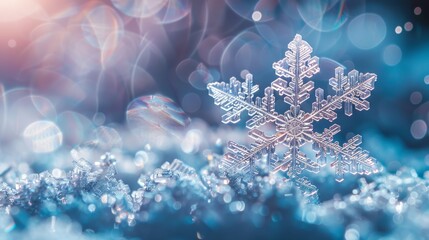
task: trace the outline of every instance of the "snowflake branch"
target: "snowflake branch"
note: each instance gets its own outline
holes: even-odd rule
[[[364,174],[368,175],[379,171],[376,165],[375,159],[370,156],[368,152],[358,147],[361,143],[361,136],[357,135],[352,138],[346,143],[342,146],[344,147],[339,146],[338,142],[332,143],[320,138],[316,135],[311,137],[312,141],[317,143],[323,146],[319,151],[326,155],[327,151],[330,155],[335,157],[335,161],[331,163],[331,167],[335,167],[336,175],[336,180],[339,182],[343,181],[344,177],[344,173],[348,172],[352,174]]]
[[[368,167],[369,168],[373,168],[375,164],[374,162],[366,162],[359,159],[355,156],[354,157],[355,152],[351,153],[346,150],[353,150],[349,148],[351,147],[342,147],[337,143],[327,142],[314,136],[309,134],[304,134],[313,141],[321,144],[321,145],[333,150],[333,151],[338,153],[342,155],[348,159],[357,161],[361,164]]]
[[[365,94],[365,93],[361,88],[367,89],[368,90],[372,90],[373,88],[372,86],[374,81],[376,80],[376,75],[372,74],[369,78],[353,86],[345,92],[343,94],[334,96],[334,100],[330,101],[326,104],[316,110],[313,110],[310,114],[305,116],[305,119],[310,119],[313,121],[317,121],[320,119],[314,117],[318,116],[322,114],[329,111],[329,110],[333,111],[333,110],[341,108],[341,104],[340,106],[339,103],[349,100],[355,102],[356,102],[356,99],[350,97],[350,95],[355,96],[354,92],[358,91],[359,92],[363,94]],[[336,118],[332,119],[331,117],[330,121],[334,120]],[[330,96],[327,97],[330,98]],[[366,95],[365,98],[367,97]]]
[[[277,135],[269,138],[263,136],[267,139],[263,139],[266,141],[257,141],[255,146],[251,149],[249,149],[234,142],[229,142],[228,145],[228,149],[232,151],[232,155],[231,153],[227,153],[226,156],[228,161],[226,162],[230,162],[235,160],[239,161],[243,163],[248,162],[252,159],[259,156],[263,150],[269,148],[270,146],[274,146],[281,142],[280,139],[284,138],[286,134],[286,133],[282,134],[275,134]],[[253,133],[250,133],[251,137],[255,138],[255,134],[258,134],[262,132],[253,130]],[[237,155],[241,155],[242,156],[237,156]]]
[[[240,103],[243,107],[239,110],[238,110],[232,115],[231,116],[240,114],[242,111],[246,110],[250,111],[254,111],[258,113],[263,116],[268,116],[273,119],[283,122],[284,122],[279,116],[278,114],[274,112],[275,113],[268,112],[260,108],[259,108],[253,104],[243,100],[243,99],[239,97],[224,91],[218,88],[214,85],[211,82],[208,86],[208,89],[213,93],[212,95],[215,99],[226,98],[232,99],[235,103],[236,102]]]

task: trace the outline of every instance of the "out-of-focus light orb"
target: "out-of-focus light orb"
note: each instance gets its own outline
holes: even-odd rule
[[[90,119],[89,119],[83,115],[76,112],[69,111],[65,111],[57,116],[56,121],[58,125],[62,130],[64,138],[63,139],[64,143],[69,146],[73,146],[81,143],[87,139],[91,133],[94,128],[93,124]]]
[[[200,63],[193,72],[189,75],[189,79],[188,80],[191,85],[195,88],[201,90],[207,89],[206,88],[208,83],[213,82],[214,78],[212,74],[209,70],[204,64]]]
[[[66,174],[63,170],[56,168],[52,170],[52,175],[53,177],[58,179],[65,176]]]
[[[420,104],[422,102],[423,98],[422,94],[420,92],[416,91],[414,92],[410,95],[410,102],[415,105]]]
[[[345,240],[358,240],[360,239],[360,235],[359,231],[353,228],[348,228],[350,229],[347,229],[344,236]]]
[[[394,44],[393,44],[386,46],[383,52],[383,61],[389,66],[394,66],[398,64],[401,60],[402,56],[402,52],[400,47]]]
[[[161,10],[166,4],[168,0],[111,0],[115,8],[116,8],[124,14],[132,17],[139,18],[146,18],[152,16]]]
[[[56,124],[50,121],[36,121],[27,126],[23,133],[24,139],[28,142],[32,149],[36,153],[47,153],[52,152],[59,148],[62,145],[63,135],[61,131]]]
[[[424,80],[425,84],[429,84],[429,75],[426,75],[424,78]]]
[[[162,7],[156,15],[158,17],[158,21],[163,24],[167,24],[179,21],[188,15],[189,15],[192,6],[191,3],[192,0],[167,0],[167,2],[164,7]]]
[[[56,0],[52,1],[40,0],[32,0],[39,2],[42,6],[40,10],[35,14],[31,16],[34,20],[35,19],[47,22],[52,22],[72,17],[87,10],[85,8],[86,6],[90,7],[94,6],[95,1],[91,1],[91,4],[85,4],[90,1],[80,0],[76,0],[72,1],[68,0]]]
[[[264,1],[259,1],[255,6],[253,10],[252,16],[252,20],[255,21],[253,17],[254,12],[259,12],[260,16],[258,22],[262,22],[273,21],[271,20],[277,21],[281,19],[275,18],[279,16],[278,12],[280,8],[281,10],[280,2],[276,0],[262,0]],[[285,14],[289,16],[290,18],[290,14]]]
[[[137,167],[141,168],[145,168],[144,167],[149,160],[149,156],[146,151],[138,151],[135,155],[134,159],[134,163]]]
[[[248,73],[249,74],[250,73],[249,70],[245,69],[240,72],[240,77],[243,79],[245,79]]]
[[[397,34],[401,34],[402,32],[402,27],[401,26],[397,26],[395,29],[395,33]]]
[[[297,5],[297,9],[299,14],[304,22],[310,27],[318,31],[323,32],[329,32],[334,31],[338,29],[344,25],[348,18],[348,13],[345,7],[345,1],[339,0],[314,0],[310,1],[298,1]]]
[[[255,9],[255,6],[258,4],[259,0],[248,0],[244,1],[240,0],[225,0],[225,2],[229,7],[234,12],[241,17],[248,20],[252,20],[252,14]]]
[[[89,204],[88,207],[88,211],[90,212],[94,212],[96,209],[96,205],[94,204]]]
[[[187,93],[183,98],[181,102],[182,107],[185,111],[189,113],[193,113],[199,110],[201,106],[201,99],[199,95],[191,92],[192,93]]]
[[[181,147],[183,152],[188,154],[197,152],[199,149],[200,145],[204,138],[203,135],[201,131],[197,129],[193,129],[187,132],[185,137],[181,144]]]
[[[262,15],[260,11],[255,11],[252,13],[252,17],[253,21],[257,22],[261,20],[262,19]]]
[[[179,78],[180,79],[186,82],[188,81],[189,77],[190,74],[196,69],[199,64],[198,62],[192,59],[188,58],[183,60],[177,65],[176,70],[176,74]]]
[[[232,76],[238,76],[238,69],[250,69],[254,73],[258,72],[260,74],[268,72],[266,62],[273,62],[274,56],[273,51],[270,50],[270,43],[275,46],[281,42],[284,47],[284,41],[279,41],[287,36],[282,33],[276,32],[272,32],[269,34],[261,33],[257,33],[258,29],[255,27],[243,31],[232,39],[222,53],[220,64],[221,75],[223,79],[228,79]],[[291,29],[285,29],[286,33]],[[265,24],[255,24],[258,25],[266,25]],[[269,39],[273,41],[271,43]]]
[[[143,96],[135,99],[128,105],[126,115],[127,119],[127,123],[131,130],[139,137],[147,137],[150,132],[154,133],[154,130],[161,130],[162,132],[174,134],[174,132],[182,129],[189,124],[190,120],[180,107],[171,99],[158,94],[156,95]]]
[[[122,146],[122,139],[119,133],[113,128],[104,126],[99,126],[101,127],[96,128],[93,133],[93,140],[96,144],[97,142],[97,147],[102,150],[112,151],[110,150],[116,148],[121,148]]]
[[[427,133],[427,126],[425,122],[426,121],[421,120],[417,120],[413,122],[410,129],[411,134],[415,139],[419,140],[423,138],[424,138]]]
[[[330,77],[331,72],[335,72],[335,70],[337,67],[341,67],[345,69],[350,67],[348,66],[346,66],[330,58],[324,57],[320,57],[319,59],[319,63],[320,69],[323,69],[324,71],[320,73],[319,73],[323,80],[323,78],[329,79]],[[349,69],[353,69],[353,66],[352,68]]]
[[[416,15],[420,15],[422,11],[421,7],[416,7],[414,10],[414,14]]]
[[[93,118],[93,122],[96,126],[100,126],[103,125],[106,119],[106,118],[105,114],[101,112],[98,112],[94,114]]]
[[[20,20],[33,14],[40,10],[41,8],[37,1],[31,0],[0,0],[0,22],[11,22]]]
[[[123,25],[122,21],[120,17],[113,8],[106,6],[98,6],[91,10],[86,16],[81,25],[81,28],[85,38],[92,46],[99,49],[106,50],[112,50],[117,46],[119,39],[122,35],[123,31]]]
[[[385,39],[386,35],[386,25],[384,20],[379,15],[371,13],[365,13],[356,17],[349,23],[347,31],[348,37],[352,44],[358,48],[366,50],[371,49],[377,46]]]
[[[14,48],[18,45],[17,44],[16,40],[12,39],[11,38],[8,42],[8,47],[13,48]]]
[[[411,22],[406,22],[404,25],[404,29],[407,31],[411,31],[413,28],[413,23]]]
[[[237,212],[243,212],[245,209],[245,202],[243,201],[234,201],[229,204],[229,208],[230,212],[234,213]]]

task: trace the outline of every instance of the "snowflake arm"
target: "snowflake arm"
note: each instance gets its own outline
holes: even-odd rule
[[[369,110],[369,103],[366,99],[370,96],[371,92],[374,88],[374,84],[376,80],[376,75],[371,73],[362,74],[355,70],[350,71],[348,76],[344,76],[344,69],[340,67],[335,69],[335,77],[331,78],[329,83],[337,93],[333,96],[328,95],[324,100],[324,93],[323,89],[316,89],[315,93],[316,97],[316,101],[312,105],[312,113],[306,116],[311,121],[317,121],[325,119],[331,122],[336,119],[337,115],[334,111],[341,108],[344,103],[344,111],[346,116],[351,116],[353,112],[353,104],[358,111]],[[345,172],[349,172],[353,174],[367,174],[374,173],[378,171],[375,165],[375,159],[369,156],[368,152],[364,151],[358,147],[361,143],[361,136],[357,135],[351,139],[341,147],[338,142],[332,143],[332,136],[340,131],[340,127],[334,123],[333,128],[321,135],[316,133],[308,136],[313,141],[315,149],[317,153],[318,162],[326,162],[326,156],[328,151],[331,156],[335,157],[335,161],[330,165],[336,169],[336,181],[343,181]]]
[[[273,92],[271,88],[265,88],[265,95],[263,98],[257,97],[253,101],[253,94],[259,90],[259,85],[253,85],[253,76],[247,73],[245,82],[242,83],[234,77],[230,79],[230,83],[219,82],[209,83],[208,85],[209,95],[213,97],[216,105],[220,105],[222,109],[227,112],[222,117],[222,123],[236,123],[240,121],[240,116],[243,111],[247,110],[252,118],[247,121],[246,126],[251,129],[255,128],[266,123],[266,122],[273,121],[278,118],[278,114],[274,110],[274,106],[275,100]]]
[[[284,95],[284,101],[291,105],[292,109],[299,109],[300,104],[301,104],[311,97],[309,93],[314,89],[314,82],[310,81],[304,83],[304,78],[311,78],[312,76],[320,71],[319,66],[319,58],[315,56],[311,57],[312,48],[307,42],[303,41],[301,35],[296,35],[293,41],[289,43],[288,47],[289,49],[285,54],[285,58],[277,62],[273,63],[273,67],[277,76],[280,76],[271,84],[274,90],[278,91],[280,95]],[[292,78],[289,83],[283,78]]]
[[[312,105],[312,112],[308,117],[315,121],[325,119],[332,122],[337,116],[335,110],[342,108],[342,103],[344,103],[344,111],[347,116],[351,116],[353,112],[352,106],[353,104],[358,111],[369,110],[369,102],[365,100],[370,96],[371,92],[374,88],[374,84],[377,78],[376,74],[368,73],[363,74],[353,69],[346,78],[343,74],[344,69],[340,67],[335,69],[335,77],[330,79],[329,83],[337,93],[334,96],[328,95],[326,99],[324,97],[324,90],[320,88],[316,89],[315,93],[316,97],[316,101]]]
[[[334,167],[336,172],[336,179],[339,183],[344,180],[344,173],[361,174],[369,175],[369,174],[378,172],[374,158],[370,156],[368,152],[358,147],[362,142],[361,136],[357,135],[353,137],[341,147],[338,142],[327,141],[326,135],[316,133],[309,137],[313,142],[313,149],[317,152],[316,157],[318,158],[318,162],[322,165],[326,162],[326,156],[329,155],[335,158],[335,161],[331,163],[331,167]],[[335,128],[340,126],[334,124]]]
[[[317,187],[312,184],[306,177],[300,177],[302,178],[298,178],[294,179],[294,182],[297,187],[303,192],[305,196],[316,196],[318,191]]]
[[[279,160],[278,156],[275,153],[275,147],[278,143],[278,137],[268,137],[262,132],[256,129],[254,129],[249,131],[249,136],[255,140],[250,149],[244,146],[231,141],[228,144],[228,148],[229,152],[224,156],[223,164],[223,168],[229,172],[240,171],[240,172],[256,174],[256,169],[255,160],[257,160],[263,156],[267,156],[266,157],[268,164],[272,164],[272,162],[278,162]],[[270,168],[274,168],[273,164]]]
[[[284,157],[282,162],[276,166],[273,171],[275,172],[280,170],[288,173],[288,176],[292,178],[297,176],[300,175],[303,170],[307,170],[308,171],[317,173],[319,171],[320,165],[317,163],[312,161],[302,152],[301,152],[299,146],[298,148],[295,144],[290,147],[290,149],[288,152],[284,154]]]

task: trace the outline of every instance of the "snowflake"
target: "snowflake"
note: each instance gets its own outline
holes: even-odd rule
[[[225,154],[221,164],[225,173],[232,175],[240,174],[252,177],[256,176],[262,168],[271,173],[283,171],[299,185],[309,188],[314,189],[307,179],[300,176],[304,170],[316,173],[327,163],[327,159],[332,159],[331,167],[335,168],[335,175],[338,182],[344,181],[344,173],[369,175],[378,172],[375,159],[359,146],[362,140],[360,135],[356,135],[342,145],[332,139],[340,130],[339,124],[333,124],[321,133],[313,132],[313,124],[324,119],[332,122],[337,118],[336,110],[344,107],[344,115],[351,116],[354,108],[359,111],[368,110],[370,106],[367,100],[373,89],[377,76],[372,73],[360,73],[354,69],[345,76],[343,67],[336,67],[334,76],[329,80],[329,84],[337,94],[325,98],[324,90],[320,88],[315,90],[315,98],[310,112],[301,111],[301,105],[310,98],[310,93],[314,88],[314,81],[304,81],[319,72],[319,58],[315,56],[311,57],[312,47],[297,34],[289,44],[284,59],[273,63],[273,67],[278,78],[272,82],[270,87],[265,88],[263,97],[253,97],[259,89],[258,85],[253,85],[253,77],[250,73],[246,75],[244,82],[241,82],[234,77],[230,78],[230,83],[214,82],[208,84],[209,95],[214,98],[215,103],[227,112],[222,117],[222,123],[238,123],[242,112],[247,110],[250,117],[245,126],[251,130],[247,134],[256,141],[249,148],[234,142],[228,142],[228,148],[229,152]],[[276,91],[290,107],[284,114],[276,112],[275,105],[276,101],[274,93]],[[310,159],[301,149],[305,143],[311,143],[316,156],[314,160]],[[268,135],[261,130],[261,126],[273,123],[276,129],[275,135]],[[279,144],[285,145],[287,150],[280,158],[275,150]]]

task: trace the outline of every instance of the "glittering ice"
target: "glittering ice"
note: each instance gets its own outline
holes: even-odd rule
[[[354,190],[352,194],[339,198],[335,198],[322,204],[315,209],[316,217],[316,221],[322,222],[332,228],[343,229],[345,235],[350,235],[351,225],[357,231],[361,239],[378,239],[382,237],[389,239],[396,239],[402,236],[407,236],[413,239],[425,239],[425,237],[429,233],[427,212],[429,209],[425,203],[428,201],[428,181],[419,177],[414,169],[406,168],[402,168],[395,174],[386,174],[369,182],[362,177],[359,188]]]
[[[247,111],[251,117],[246,123],[246,127],[250,129],[249,136],[256,141],[249,148],[234,142],[228,142],[229,152],[224,156],[222,163],[225,172],[238,184],[251,184],[255,178],[268,172],[274,172],[283,171],[307,192],[313,192],[314,186],[300,176],[304,170],[315,173],[319,172],[320,168],[326,165],[328,159],[332,159],[331,167],[335,168],[336,181],[342,182],[344,178],[344,173],[361,174],[367,175],[378,172],[375,161],[368,152],[360,148],[361,136],[356,135],[342,145],[332,139],[340,130],[340,125],[333,124],[321,133],[313,132],[313,123],[323,120],[334,121],[337,116],[336,110],[343,108],[345,115],[351,116],[354,109],[361,111],[369,109],[369,103],[366,99],[371,95],[377,75],[370,73],[360,73],[355,70],[350,71],[348,75],[344,75],[344,69],[340,67],[335,69],[335,76],[328,80],[336,94],[325,96],[324,90],[320,88],[315,90],[315,99],[310,112],[305,112],[301,109],[301,105],[310,98],[310,93],[314,87],[314,81],[304,81],[319,72],[319,57],[311,57],[312,49],[308,43],[303,40],[300,35],[296,35],[293,41],[289,43],[285,58],[272,64],[277,77],[264,91],[264,96],[255,98],[254,94],[259,90],[259,86],[253,84],[253,75],[247,74],[244,83],[232,77],[229,83],[217,82],[208,84],[209,95],[213,97],[216,104],[226,111],[222,118],[222,123],[238,123],[242,112]],[[276,103],[275,92],[284,97],[284,102],[291,106],[284,114],[276,113]],[[316,154],[316,162],[301,151],[302,146],[309,143],[313,144],[313,149]],[[273,135],[266,135],[259,127],[274,122],[277,132]],[[285,145],[289,150],[281,156],[276,155],[276,147],[281,144]]]
[[[133,190],[118,177],[116,169],[116,157],[110,153],[106,153],[97,159],[89,159],[81,158],[73,160],[73,168],[67,172],[60,169],[55,169],[51,172],[46,171],[27,175],[17,176],[12,184],[4,176],[0,176],[0,209],[17,208],[37,214],[45,212],[50,214],[77,206],[84,206],[85,211],[95,214],[104,206],[110,208],[115,220],[116,224],[126,223],[130,226],[134,226],[139,221],[144,221],[146,213],[159,211],[161,207],[177,211],[187,206],[191,215],[201,210],[196,205],[207,204],[213,201],[217,203],[227,204],[225,210],[235,213],[243,212],[250,203],[237,199],[235,191],[230,187],[227,179],[222,175],[218,164],[211,164],[198,172],[192,167],[177,159],[171,162],[166,162],[151,172],[142,174],[138,180],[139,188]],[[290,195],[293,190],[293,186],[289,180],[279,176],[259,178],[258,184],[254,186],[260,190],[261,194],[249,196],[256,201],[262,201],[275,192],[281,195]],[[9,217],[10,213],[1,215],[0,220],[4,222],[6,228],[13,229],[14,224],[13,219]],[[218,163],[219,156],[210,154],[206,157],[212,158],[212,163]]]
[[[317,190],[306,178],[292,179],[276,174],[257,176],[251,183],[226,175],[222,165],[223,157],[211,152],[204,152],[208,165],[198,170],[177,159],[164,163],[153,171],[143,172],[138,180],[138,187],[133,189],[120,178],[116,169],[116,157],[110,153],[105,153],[99,158],[88,159],[82,158],[74,160],[72,169],[67,171],[56,169],[35,174],[13,175],[14,169],[8,169],[0,177],[0,209],[21,209],[18,211],[0,212],[0,221],[3,225],[2,231],[15,233],[17,213],[25,211],[34,214],[49,214],[55,216],[59,212],[76,207],[79,214],[97,217],[108,209],[112,215],[111,221],[115,222],[115,226],[126,225],[139,227],[151,220],[161,211],[185,212],[191,216],[195,224],[203,223],[214,228],[227,221],[229,217],[240,216],[256,226],[271,223],[281,222],[285,219],[297,218],[310,224],[323,224],[326,228],[335,229],[334,234],[341,234],[350,238],[358,234],[362,238],[388,236],[395,238],[404,233],[398,226],[407,222],[407,228],[414,229],[412,236],[419,240],[418,233],[429,231],[425,224],[427,208],[424,203],[428,201],[428,179],[420,178],[414,169],[402,168],[394,175],[386,173],[359,180],[359,187],[347,195],[338,196],[317,205],[303,203],[308,202],[317,202]],[[50,219],[50,224],[62,226],[59,219],[55,220]],[[77,230],[69,233],[79,235],[81,231]],[[378,225],[387,227],[383,230],[378,229]],[[304,191],[297,191],[296,188],[302,189],[308,188]],[[11,182],[10,176],[15,176]]]

